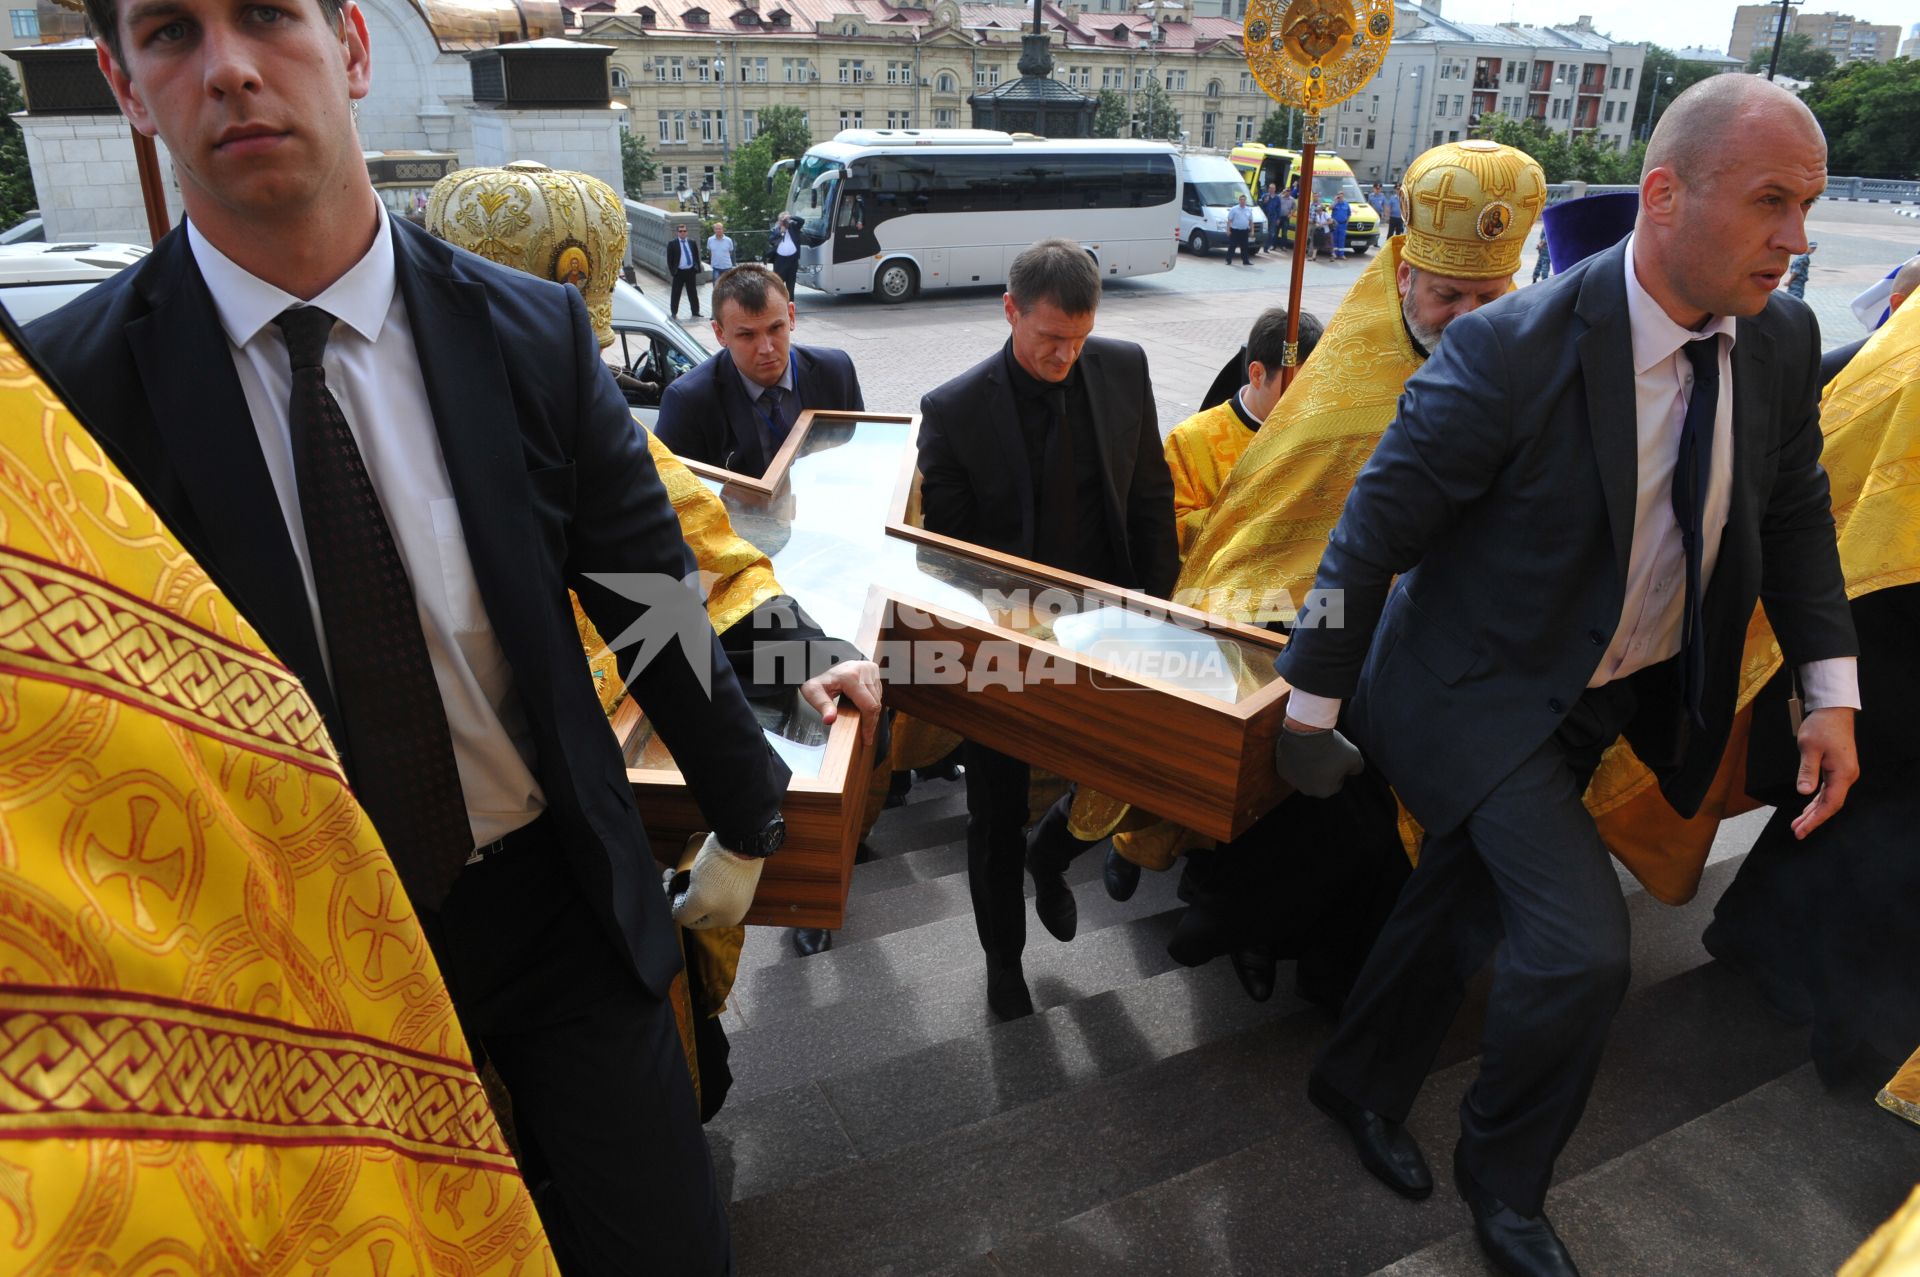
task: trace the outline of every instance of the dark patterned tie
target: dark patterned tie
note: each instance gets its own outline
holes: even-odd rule
[[[451,737],[408,575],[347,421],[327,386],[322,359],[335,317],[316,307],[293,307],[274,320],[286,339],[293,376],[289,415],[300,506],[344,733],[343,749],[356,794],[371,817],[416,907],[437,909],[474,848]]]
[[[1701,579],[1704,547],[1704,515],[1711,470],[1719,380],[1718,337],[1689,341],[1684,348],[1694,371],[1693,385],[1684,417],[1672,486],[1672,504],[1685,555],[1685,601],[1680,662],[1682,696],[1695,725],[1704,726],[1702,707],[1706,662]]]
[[[784,388],[777,384],[762,390],[759,400],[775,449],[783,443],[789,430],[789,426],[782,408],[782,402],[785,393]]]

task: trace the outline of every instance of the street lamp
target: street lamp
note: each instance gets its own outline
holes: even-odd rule
[[[1659,93],[1662,83],[1670,88],[1674,81],[1673,74],[1655,75],[1650,103],[1649,115],[1643,127],[1643,140],[1649,137],[1654,126]]]
[[[727,66],[720,41],[716,40],[716,56],[713,64],[720,104],[718,119],[722,149],[722,161],[724,166],[730,159],[730,146],[725,105],[728,86],[726,71]]]
[[[1773,48],[1765,78],[1770,82],[1774,79],[1789,16],[1789,6],[1801,0],[1780,0],[1780,14],[1777,20]]]

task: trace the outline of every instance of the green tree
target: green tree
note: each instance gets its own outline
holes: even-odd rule
[[[1570,136],[1550,129],[1545,122],[1536,118],[1517,120],[1495,114],[1483,115],[1474,131],[1475,135],[1524,151],[1540,163],[1548,183],[1576,181],[1605,185],[1638,183],[1645,145],[1635,140],[1624,152],[1596,145],[1590,132]]]
[[[785,207],[788,187],[776,181],[773,190],[768,189],[767,172],[777,161],[801,157],[812,143],[805,113],[797,107],[778,105],[761,110],[758,121],[759,128],[754,140],[735,150],[730,163],[723,168],[720,183],[723,189],[714,203],[719,220],[727,222],[729,233],[738,243],[740,260],[755,260],[765,253],[768,232],[778,212]]]
[[[1297,145],[1297,131],[1293,124],[1294,113],[1291,108],[1280,108],[1272,112],[1262,123],[1257,140],[1264,145],[1277,148],[1287,148]]]
[[[1103,88],[1098,91],[1092,127],[1093,136],[1097,138],[1121,138],[1127,136],[1127,105],[1125,95],[1117,90]]]
[[[1827,50],[1814,48],[1810,37],[1804,34],[1789,34],[1781,41],[1780,56],[1776,71],[1778,75],[1809,81],[1817,81],[1834,72],[1837,66],[1834,56]],[[1772,44],[1762,43],[1753,48],[1746,69],[1750,72],[1764,74],[1772,58]]]
[[[1899,57],[1890,63],[1854,62],[1817,82],[1801,96],[1820,123],[1828,142],[1828,172],[1841,175],[1909,179],[1920,173],[1920,60]]]
[[[36,196],[22,131],[12,117],[15,112],[24,110],[24,103],[18,83],[10,72],[0,66],[0,229],[10,228],[36,207]]]
[[[1713,68],[1704,64],[1679,60],[1672,51],[1657,45],[1649,44],[1643,62],[1633,119],[1635,136],[1650,136],[1652,125],[1678,95],[1694,84],[1714,74]]]
[[[658,167],[645,142],[639,135],[629,129],[622,132],[620,140],[623,182],[626,197],[637,201],[643,199],[647,185],[657,176]]]
[[[1157,79],[1150,77],[1134,92],[1133,109],[1133,137],[1152,139],[1177,139],[1179,128],[1179,116],[1170,98]]]

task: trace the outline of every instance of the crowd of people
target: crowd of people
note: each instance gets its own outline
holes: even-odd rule
[[[1707,943],[1814,1026],[1823,1074],[1884,1073],[1920,1039],[1911,951],[1911,634],[1920,542],[1886,473],[1920,456],[1920,403],[1909,392],[1920,311],[1901,311],[1826,381],[1812,312],[1777,291],[1825,180],[1825,140],[1803,104],[1762,80],[1725,75],[1680,94],[1653,132],[1639,195],[1616,224],[1554,241],[1550,281],[1512,288],[1548,190],[1538,163],[1492,141],[1438,145],[1371,200],[1391,235],[1330,320],[1264,310],[1205,408],[1161,435],[1146,348],[1096,335],[1101,276],[1077,241],[1042,238],[1010,266],[1003,343],[920,401],[921,518],[927,530],[1149,595],[1202,603],[1216,591],[1340,591],[1343,626],[1276,615],[1290,697],[1273,764],[1292,793],[1241,837],[1221,846],[1078,786],[1036,810],[1028,761],[964,741],[968,873],[988,1007],[1003,1020],[1027,1016],[1025,878],[1050,935],[1076,936],[1070,861],[1105,844],[1104,890],[1124,899],[1147,870],[1181,872],[1177,960],[1228,960],[1250,997],[1272,997],[1281,960],[1336,1026],[1302,1086],[1394,1193],[1423,1199],[1435,1180],[1405,1121],[1476,971],[1494,969],[1477,1075],[1462,1104],[1453,1178],[1488,1257],[1509,1274],[1578,1271],[1543,1210],[1556,1159],[1577,1127],[1628,979],[1628,917],[1610,854],[1665,896],[1690,894],[1718,820],[1750,792],[1779,809],[1719,911]],[[459,1168],[486,1168],[501,1233],[459,1243],[475,1271],[504,1271],[546,1246],[563,1274],[731,1271],[729,1227],[700,1123],[725,1097],[725,1042],[717,1021],[763,862],[781,848],[787,767],[767,748],[752,703],[797,694],[829,720],[851,707],[884,761],[913,763],[869,655],[819,629],[681,459],[760,474],[808,409],[864,409],[858,373],[844,352],[794,343],[792,237],[776,233],[768,264],[744,262],[722,224],[702,246],[679,226],[662,266],[699,315],[698,268],[716,268],[709,317],[720,351],[666,388],[655,433],[634,424],[579,292],[481,258],[385,213],[365,175],[350,109],[373,75],[364,17],[346,0],[300,0],[271,21],[223,0],[87,1],[106,76],[126,116],[174,155],[188,220],[139,265],[30,328],[25,352],[90,433],[106,483],[46,482],[101,504],[88,523],[45,535],[64,496],[9,517],[9,548],[108,586],[137,550],[149,623],[193,617],[210,666],[284,675],[272,738],[256,695],[188,713],[156,691],[118,692],[223,812],[265,802],[275,817],[222,844],[241,878],[211,950],[251,946],[282,978],[242,982],[188,960],[168,992],[117,987],[174,950],[143,933],[94,991],[185,1017],[219,1011],[264,1033],[280,1000],[337,998],[287,1023],[459,1091],[445,1140],[385,1129],[400,1101],[353,1127],[206,1132],[279,1149],[263,1183],[332,1141],[407,1163],[388,1178],[340,1169],[330,1238],[360,1209],[422,1251],[468,1223]],[[618,651],[616,677],[667,744],[711,833],[686,849],[665,893],[582,647],[679,607],[705,650]],[[413,960],[403,987],[378,939],[360,977],[306,958],[363,925],[330,890],[392,867],[376,916]],[[0,1110],[0,1140],[37,1186],[66,1183],[76,1130]],[[271,759],[329,789],[337,824],[309,828],[257,787]],[[623,576],[681,580],[697,567],[713,585],[639,600],[610,584]],[[118,1219],[159,1219],[173,1198],[152,1178]],[[1347,219],[1340,198],[1312,211],[1339,258]],[[1297,193],[1267,192],[1269,227],[1298,219]],[[243,738],[258,755],[246,770],[205,761]],[[804,645],[802,662],[755,662],[762,644]],[[70,465],[80,430],[43,462]],[[475,1077],[493,1078],[498,1127]]]

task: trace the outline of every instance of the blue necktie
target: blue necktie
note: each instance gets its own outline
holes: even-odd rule
[[[788,426],[781,409],[781,402],[785,392],[780,385],[774,385],[763,390],[760,400],[775,447],[783,443],[788,431]]]
[[[1704,727],[1702,704],[1706,665],[1701,578],[1704,548],[1704,514],[1710,477],[1719,381],[1718,337],[1711,336],[1686,343],[1685,351],[1693,367],[1694,379],[1684,418],[1672,486],[1672,506],[1683,544],[1686,579],[1680,667],[1682,696],[1695,725]]]

